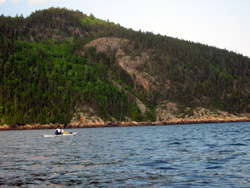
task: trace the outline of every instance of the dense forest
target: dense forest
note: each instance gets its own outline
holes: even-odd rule
[[[200,107],[221,110],[236,114],[245,113],[250,113],[250,59],[239,54],[209,46],[154,34],[148,32],[134,31],[113,23],[95,18],[93,15],[88,16],[78,11],[54,8],[37,11],[26,18],[22,16],[10,17],[0,16],[0,124],[19,125],[37,123],[69,123],[77,108],[87,106],[93,109],[96,115],[105,120],[132,121],[154,121],[156,117],[155,108],[165,101],[171,101],[179,105],[181,110],[188,106],[191,110]],[[93,47],[86,48],[86,43],[102,37],[114,37],[130,41],[121,49],[133,60],[144,52],[149,57],[147,61],[136,68],[138,72],[145,73],[154,78],[154,82],[150,82],[150,88],[146,90],[136,82],[135,78],[120,66],[115,55],[115,51],[111,50],[109,54],[98,51]],[[136,98],[140,99],[146,105],[147,109],[144,114],[136,103]]]

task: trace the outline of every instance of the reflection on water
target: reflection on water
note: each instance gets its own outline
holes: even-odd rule
[[[82,129],[77,129],[79,135],[70,137],[64,137],[44,138],[41,134],[53,134],[53,130],[5,131],[0,133],[0,188],[5,186],[38,187],[48,186],[55,187],[67,186],[92,187],[142,187],[146,186],[155,187],[189,187],[193,186],[220,187],[250,187],[250,123],[228,123],[226,124],[210,124],[188,125],[132,127],[108,128]]]

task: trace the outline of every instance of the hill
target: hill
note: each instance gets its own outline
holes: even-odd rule
[[[0,78],[1,82],[0,89],[0,124],[19,125],[39,123],[43,124],[54,123],[80,124],[103,123],[109,121],[166,121],[181,118],[222,117],[249,116],[250,110],[250,59],[239,54],[209,46],[145,32],[134,31],[113,23],[104,21],[96,18],[92,15],[88,16],[78,11],[54,8],[33,12],[28,18],[0,16]]]

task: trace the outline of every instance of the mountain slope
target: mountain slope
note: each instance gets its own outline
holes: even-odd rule
[[[20,17],[0,17],[0,77],[1,81],[0,90],[0,124],[16,124],[20,125],[30,123],[68,123],[74,120],[82,120],[84,115],[88,120],[95,116],[105,121],[152,121],[197,116],[197,109],[207,113],[214,112],[220,115],[222,111],[235,114],[250,113],[250,59],[238,54],[200,44],[185,41],[150,33],[137,32],[130,29],[126,29],[116,24],[97,19],[92,15],[88,16],[78,11],[73,11],[65,9],[51,8],[46,10],[37,11],[26,18]]]

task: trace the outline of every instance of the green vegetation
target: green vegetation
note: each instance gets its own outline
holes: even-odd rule
[[[92,60],[99,56],[106,56],[102,54],[96,54],[95,50],[91,49],[85,53],[88,55],[82,57],[70,54],[73,43],[64,42],[51,44],[51,39],[47,42],[31,42],[17,41],[11,42],[10,40],[2,38],[2,43],[15,48],[15,52],[5,48],[9,53],[8,57],[2,58],[1,65],[2,69],[1,80],[1,109],[1,119],[3,123],[10,124],[16,124],[21,125],[27,123],[68,123],[73,115],[75,106],[88,105],[94,109],[100,116],[107,120],[113,117],[120,120],[124,120],[125,116],[130,117],[134,120],[142,120],[138,118],[141,114],[138,108],[134,102],[129,102],[127,94],[109,82],[113,76],[108,74],[111,71],[104,61],[110,61],[107,57],[94,61]]]
[[[28,123],[68,123],[71,119],[76,108],[87,105],[93,109],[97,115],[106,120],[114,118],[118,120],[125,120],[127,116],[132,120],[138,121],[155,120],[155,109],[157,105],[167,100],[176,103],[180,106],[193,108],[202,107],[223,110],[232,113],[250,113],[250,59],[241,55],[216,48],[150,33],[137,32],[96,18],[92,15],[88,16],[78,11],[73,11],[65,9],[51,8],[46,10],[37,11],[26,18],[20,17],[10,17],[0,16],[0,124],[7,124],[20,125]],[[135,83],[135,79],[122,69],[116,61],[115,52],[107,54],[97,52],[94,48],[83,48],[87,43],[100,37],[114,37],[127,39],[130,43],[122,50],[133,59],[143,52],[147,52],[150,62],[138,66],[138,71],[145,72],[155,78],[155,83],[150,91],[146,91]],[[140,112],[135,101],[136,96],[149,108],[144,115]],[[168,89],[162,86],[168,83]]]

